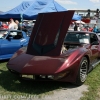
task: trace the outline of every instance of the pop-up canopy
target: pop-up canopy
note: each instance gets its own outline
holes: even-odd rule
[[[3,19],[4,20],[12,18],[15,19],[19,19],[32,20],[37,18],[38,13],[41,13],[54,12],[66,11],[66,9],[64,8],[55,1],[53,0],[33,0],[31,1],[26,1],[22,2],[19,6],[16,7],[11,10],[8,11],[1,14],[0,15],[0,20]],[[81,16],[74,14],[73,18],[71,19],[76,20],[81,20]]]

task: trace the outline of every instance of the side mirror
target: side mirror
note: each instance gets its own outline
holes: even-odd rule
[[[99,45],[99,42],[97,41],[95,41],[91,44],[94,45]]]

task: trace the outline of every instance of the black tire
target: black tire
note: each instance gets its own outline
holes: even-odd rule
[[[88,61],[86,57],[83,57],[80,63],[80,68],[79,66],[78,74],[76,79],[76,83],[75,84],[79,86],[83,84],[86,80],[88,72]]]

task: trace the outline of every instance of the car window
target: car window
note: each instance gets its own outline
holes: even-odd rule
[[[98,39],[96,35],[97,34],[90,34],[90,42],[92,43],[96,41],[98,41]]]
[[[0,39],[1,39],[5,38],[8,32],[9,31],[4,30],[0,30]]]
[[[11,31],[9,35],[8,34],[7,39],[10,37],[12,37],[12,39],[19,39],[23,38],[22,32],[19,32]]]
[[[88,33],[84,33],[74,32],[68,32],[66,36],[64,41],[67,42],[81,43],[87,43],[88,44],[90,39],[89,38],[89,34]]]

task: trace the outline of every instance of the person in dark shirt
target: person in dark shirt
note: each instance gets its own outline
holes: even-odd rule
[[[74,29],[74,31],[78,31],[78,27],[76,22],[75,24]]]

